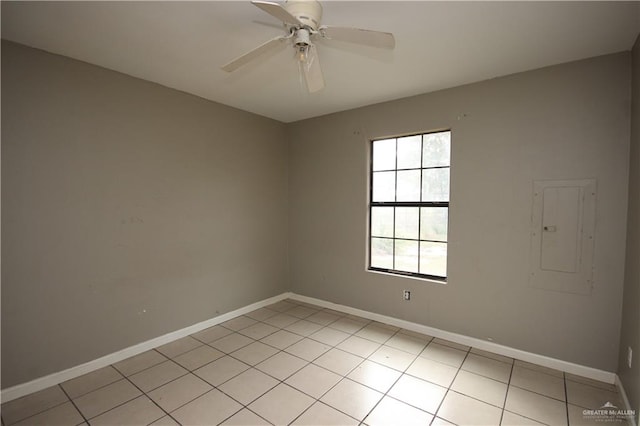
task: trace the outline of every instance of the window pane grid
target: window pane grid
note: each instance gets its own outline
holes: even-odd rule
[[[446,278],[449,193],[449,173],[450,131],[408,137],[390,138],[379,141],[372,141],[372,153],[370,213],[370,248],[369,269],[432,278],[441,280]],[[381,151],[377,152],[377,142],[381,142]],[[395,169],[388,168],[394,164]]]

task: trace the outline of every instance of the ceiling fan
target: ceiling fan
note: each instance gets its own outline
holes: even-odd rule
[[[395,48],[395,40],[393,34],[389,33],[356,28],[321,25],[322,7],[318,0],[288,0],[283,4],[273,2],[256,0],[251,3],[284,23],[286,35],[276,37],[235,59],[222,67],[223,71],[232,72],[262,55],[279,47],[283,43],[291,43],[295,50],[295,55],[305,79],[308,91],[312,93],[319,91],[324,87],[324,80],[315,46],[313,41],[317,39],[337,40],[360,44],[372,47],[391,49]]]

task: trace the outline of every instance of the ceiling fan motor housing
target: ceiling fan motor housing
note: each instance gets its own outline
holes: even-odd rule
[[[298,47],[298,48],[302,48],[307,46],[310,45],[310,34],[308,30],[303,28],[295,31],[294,40],[294,45]]]
[[[287,0],[283,7],[290,13],[305,25],[311,28],[312,30],[317,31],[320,25],[322,14],[322,6],[317,0]]]

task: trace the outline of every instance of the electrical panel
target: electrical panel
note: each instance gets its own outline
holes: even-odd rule
[[[531,237],[530,285],[534,287],[549,290],[582,294],[591,294],[593,275],[593,257],[595,230],[596,184],[594,179],[552,181],[542,180],[534,181]]]

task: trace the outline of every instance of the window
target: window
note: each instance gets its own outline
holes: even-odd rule
[[[447,248],[450,166],[450,131],[446,131],[372,141],[371,146],[369,269],[373,270],[434,279],[442,281],[446,280],[447,264]]]

